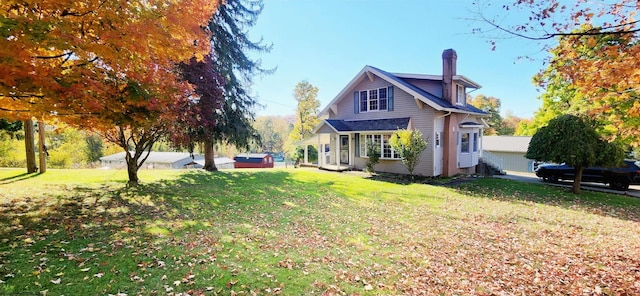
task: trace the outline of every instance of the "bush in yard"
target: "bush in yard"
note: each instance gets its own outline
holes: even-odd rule
[[[375,172],[374,167],[375,165],[379,163],[380,155],[381,157],[380,150],[380,146],[370,142],[367,146],[367,153],[368,159],[366,165],[366,171],[370,174]]]
[[[576,194],[580,193],[580,187],[583,170],[588,167],[593,165],[602,166],[613,166],[618,164],[624,156],[623,151],[618,145],[604,141],[589,122],[575,115],[566,114],[557,117],[549,121],[548,125],[539,129],[534,135],[531,140],[525,157],[531,159],[548,162],[563,163],[574,167],[576,172],[573,185],[572,192]]]
[[[423,139],[422,133],[417,130],[408,130],[400,129],[391,136],[389,141],[390,145],[399,155],[402,159],[403,164],[405,165],[412,179],[413,177],[413,173],[419,161],[420,154],[427,148],[427,141]]]

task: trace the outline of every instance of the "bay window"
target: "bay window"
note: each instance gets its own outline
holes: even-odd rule
[[[461,152],[464,153],[469,153],[469,143],[470,139],[469,138],[469,133],[462,133],[461,136]]]

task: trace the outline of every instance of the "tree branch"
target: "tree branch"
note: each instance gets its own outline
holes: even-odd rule
[[[67,57],[67,59],[74,53],[72,52],[66,52],[61,54],[52,56],[34,56],[34,58],[43,59],[56,59],[64,57]]]
[[[541,36],[526,35],[522,33],[519,33],[515,30],[503,27],[488,19],[482,14],[478,13],[482,21],[488,24],[494,28],[501,31],[514,36],[530,40],[537,40],[535,41],[548,40],[556,37],[565,36],[591,36],[614,35],[625,35],[640,32],[640,28],[638,28],[627,30],[616,30],[616,28],[623,28],[632,25],[638,24],[640,20],[611,26],[593,28],[586,31],[579,32],[566,32],[546,33]]]

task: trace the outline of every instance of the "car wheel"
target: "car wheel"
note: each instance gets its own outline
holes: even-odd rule
[[[548,177],[549,182],[556,183],[559,181],[558,177],[556,175],[552,175]]]
[[[610,183],[610,187],[613,189],[618,190],[628,190],[629,186],[629,182],[626,180],[615,180]]]

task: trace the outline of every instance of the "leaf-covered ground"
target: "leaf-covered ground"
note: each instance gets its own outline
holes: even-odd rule
[[[576,197],[562,189],[498,179],[481,179],[451,187],[416,184],[408,185],[369,179],[363,175],[299,169],[294,170],[236,171],[209,173],[198,171],[141,171],[142,186],[127,189],[124,171],[78,170],[52,170],[42,175],[23,175],[19,170],[0,170],[0,294],[95,295],[270,295],[274,294],[291,295],[439,295],[640,295],[640,201],[632,198],[589,192]]]

